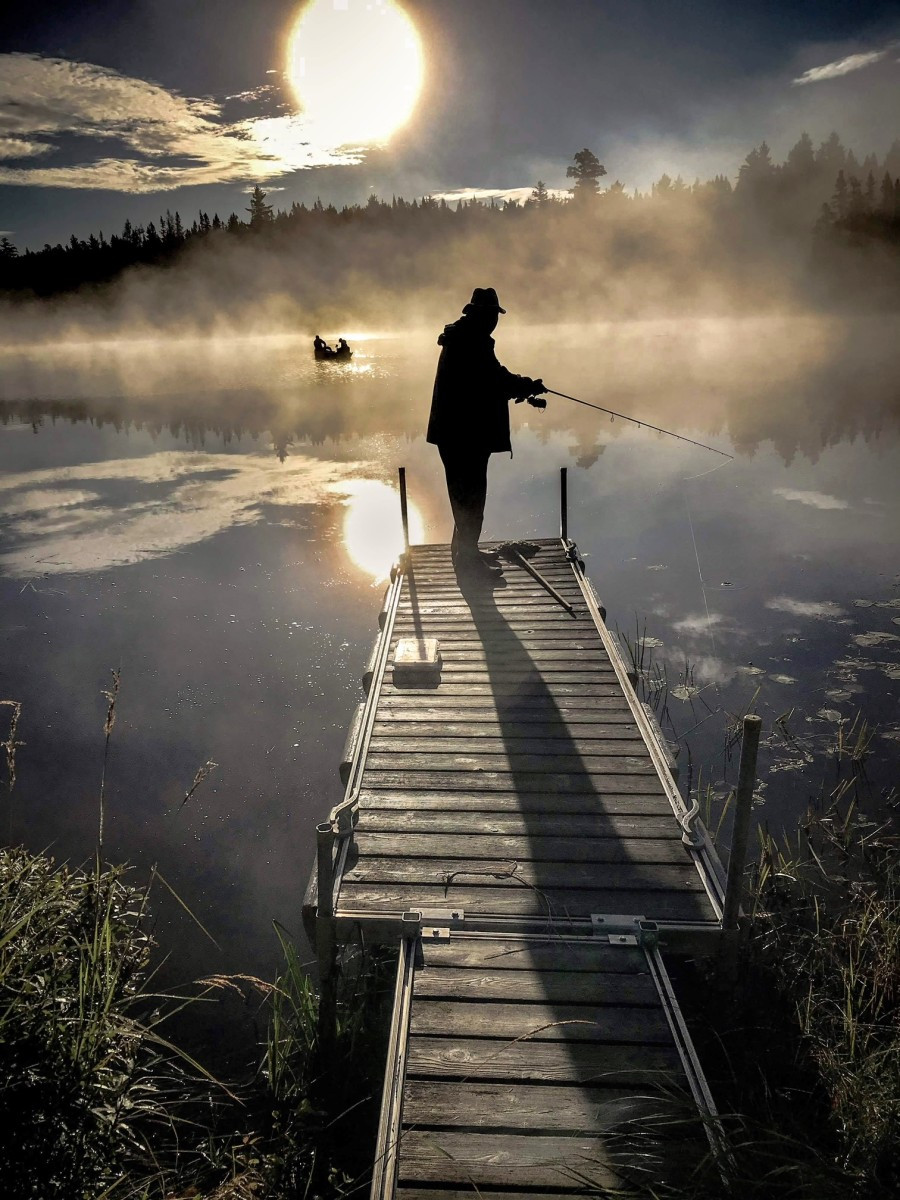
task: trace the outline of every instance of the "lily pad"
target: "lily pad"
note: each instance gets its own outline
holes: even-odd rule
[[[870,631],[870,632],[854,635],[853,640],[857,645],[865,647],[873,647],[900,641],[900,636],[886,631]]]

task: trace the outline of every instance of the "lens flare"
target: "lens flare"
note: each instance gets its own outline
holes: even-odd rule
[[[386,578],[392,564],[404,549],[403,535],[398,491],[383,482],[372,480],[356,480],[340,485],[340,489],[347,497],[347,510],[344,522],[343,535],[345,547],[352,561],[376,582]],[[419,544],[424,538],[424,524],[416,506],[410,503],[408,509],[410,542]]]
[[[421,40],[411,18],[392,0],[347,0],[340,6],[333,0],[312,0],[302,10],[287,40],[287,74],[316,143],[333,147],[381,145],[410,118],[420,94],[424,70]]]

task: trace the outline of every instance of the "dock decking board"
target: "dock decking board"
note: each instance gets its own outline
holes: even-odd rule
[[[559,541],[540,542],[531,562],[577,611],[574,619],[525,568],[509,562],[504,567],[505,588],[460,587],[446,546],[413,546],[408,555],[385,636],[389,649],[384,666],[359,786],[354,844],[342,858],[335,911],[411,907],[449,900],[480,916],[566,912],[586,919],[604,902],[615,912],[628,911],[661,920],[717,920],[695,859],[685,845],[660,769],[615,663],[584,594],[581,579]],[[394,683],[392,661],[400,638],[437,637],[443,661],[439,680]]]
[[[614,945],[604,938],[548,939],[456,935],[421,942],[399,966],[407,978],[406,1021],[394,1064],[389,1062],[379,1157],[390,1161],[372,1196],[429,1197],[515,1196],[512,1187],[525,1189],[519,1200],[579,1195],[622,1184],[625,1166],[633,1180],[636,1163],[627,1135],[637,1122],[643,1131],[638,1169],[657,1182],[705,1154],[703,1126],[696,1112],[684,1063],[684,1046],[677,1041],[645,949],[633,937],[628,945]]]
[[[574,617],[525,568],[507,562],[504,589],[460,588],[446,546],[414,546],[384,602],[377,668],[364,718],[363,749],[353,760],[347,796],[354,812],[335,857],[334,920],[361,931],[451,920],[430,939],[404,934],[372,1200],[456,1200],[478,1194],[500,1200],[560,1200],[621,1184],[621,1164],[655,1178],[685,1157],[695,1164],[707,1151],[697,1105],[710,1117],[683,1022],[671,1015],[674,1002],[655,942],[643,943],[639,917],[687,931],[717,929],[720,888],[704,856],[684,844],[680,819],[684,809],[654,728],[634,696],[592,588],[559,540],[547,540],[529,560],[572,609]],[[439,679],[394,682],[393,657],[401,638],[438,638],[442,659]],[[644,1129],[638,1161],[618,1136],[632,1120]],[[609,923],[635,929],[637,937],[613,937]]]

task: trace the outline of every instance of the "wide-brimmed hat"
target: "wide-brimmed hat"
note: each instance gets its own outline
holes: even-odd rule
[[[506,310],[500,306],[497,294],[493,287],[487,288],[475,288],[470,302],[463,307],[464,314],[481,309],[491,309],[505,315]]]

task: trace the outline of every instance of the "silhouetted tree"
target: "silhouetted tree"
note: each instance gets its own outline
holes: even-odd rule
[[[894,208],[894,188],[890,175],[886,172],[884,175],[881,186],[881,211],[884,216],[892,216]]]
[[[816,167],[814,150],[811,137],[807,132],[803,132],[797,142],[788,153],[785,165],[787,173],[799,181],[805,181],[810,179],[814,176]]]
[[[840,170],[835,181],[835,188],[832,200],[832,207],[835,217],[839,220],[843,219],[847,216],[849,209],[849,189],[844,174],[843,170]]]
[[[544,181],[539,179],[529,198],[528,204],[543,208],[550,204],[551,198],[549,191]]]
[[[13,259],[18,257],[18,250],[14,243],[5,235],[0,240],[0,258],[9,259]]]
[[[596,196],[600,190],[599,179],[608,173],[593,152],[586,148],[574,154],[574,163],[567,168],[567,177],[576,180],[571,191],[574,199],[578,201]]]
[[[257,184],[250,196],[250,204],[246,211],[251,215],[249,223],[251,228],[257,229],[271,223],[274,219],[273,207],[265,202],[266,194]]]

